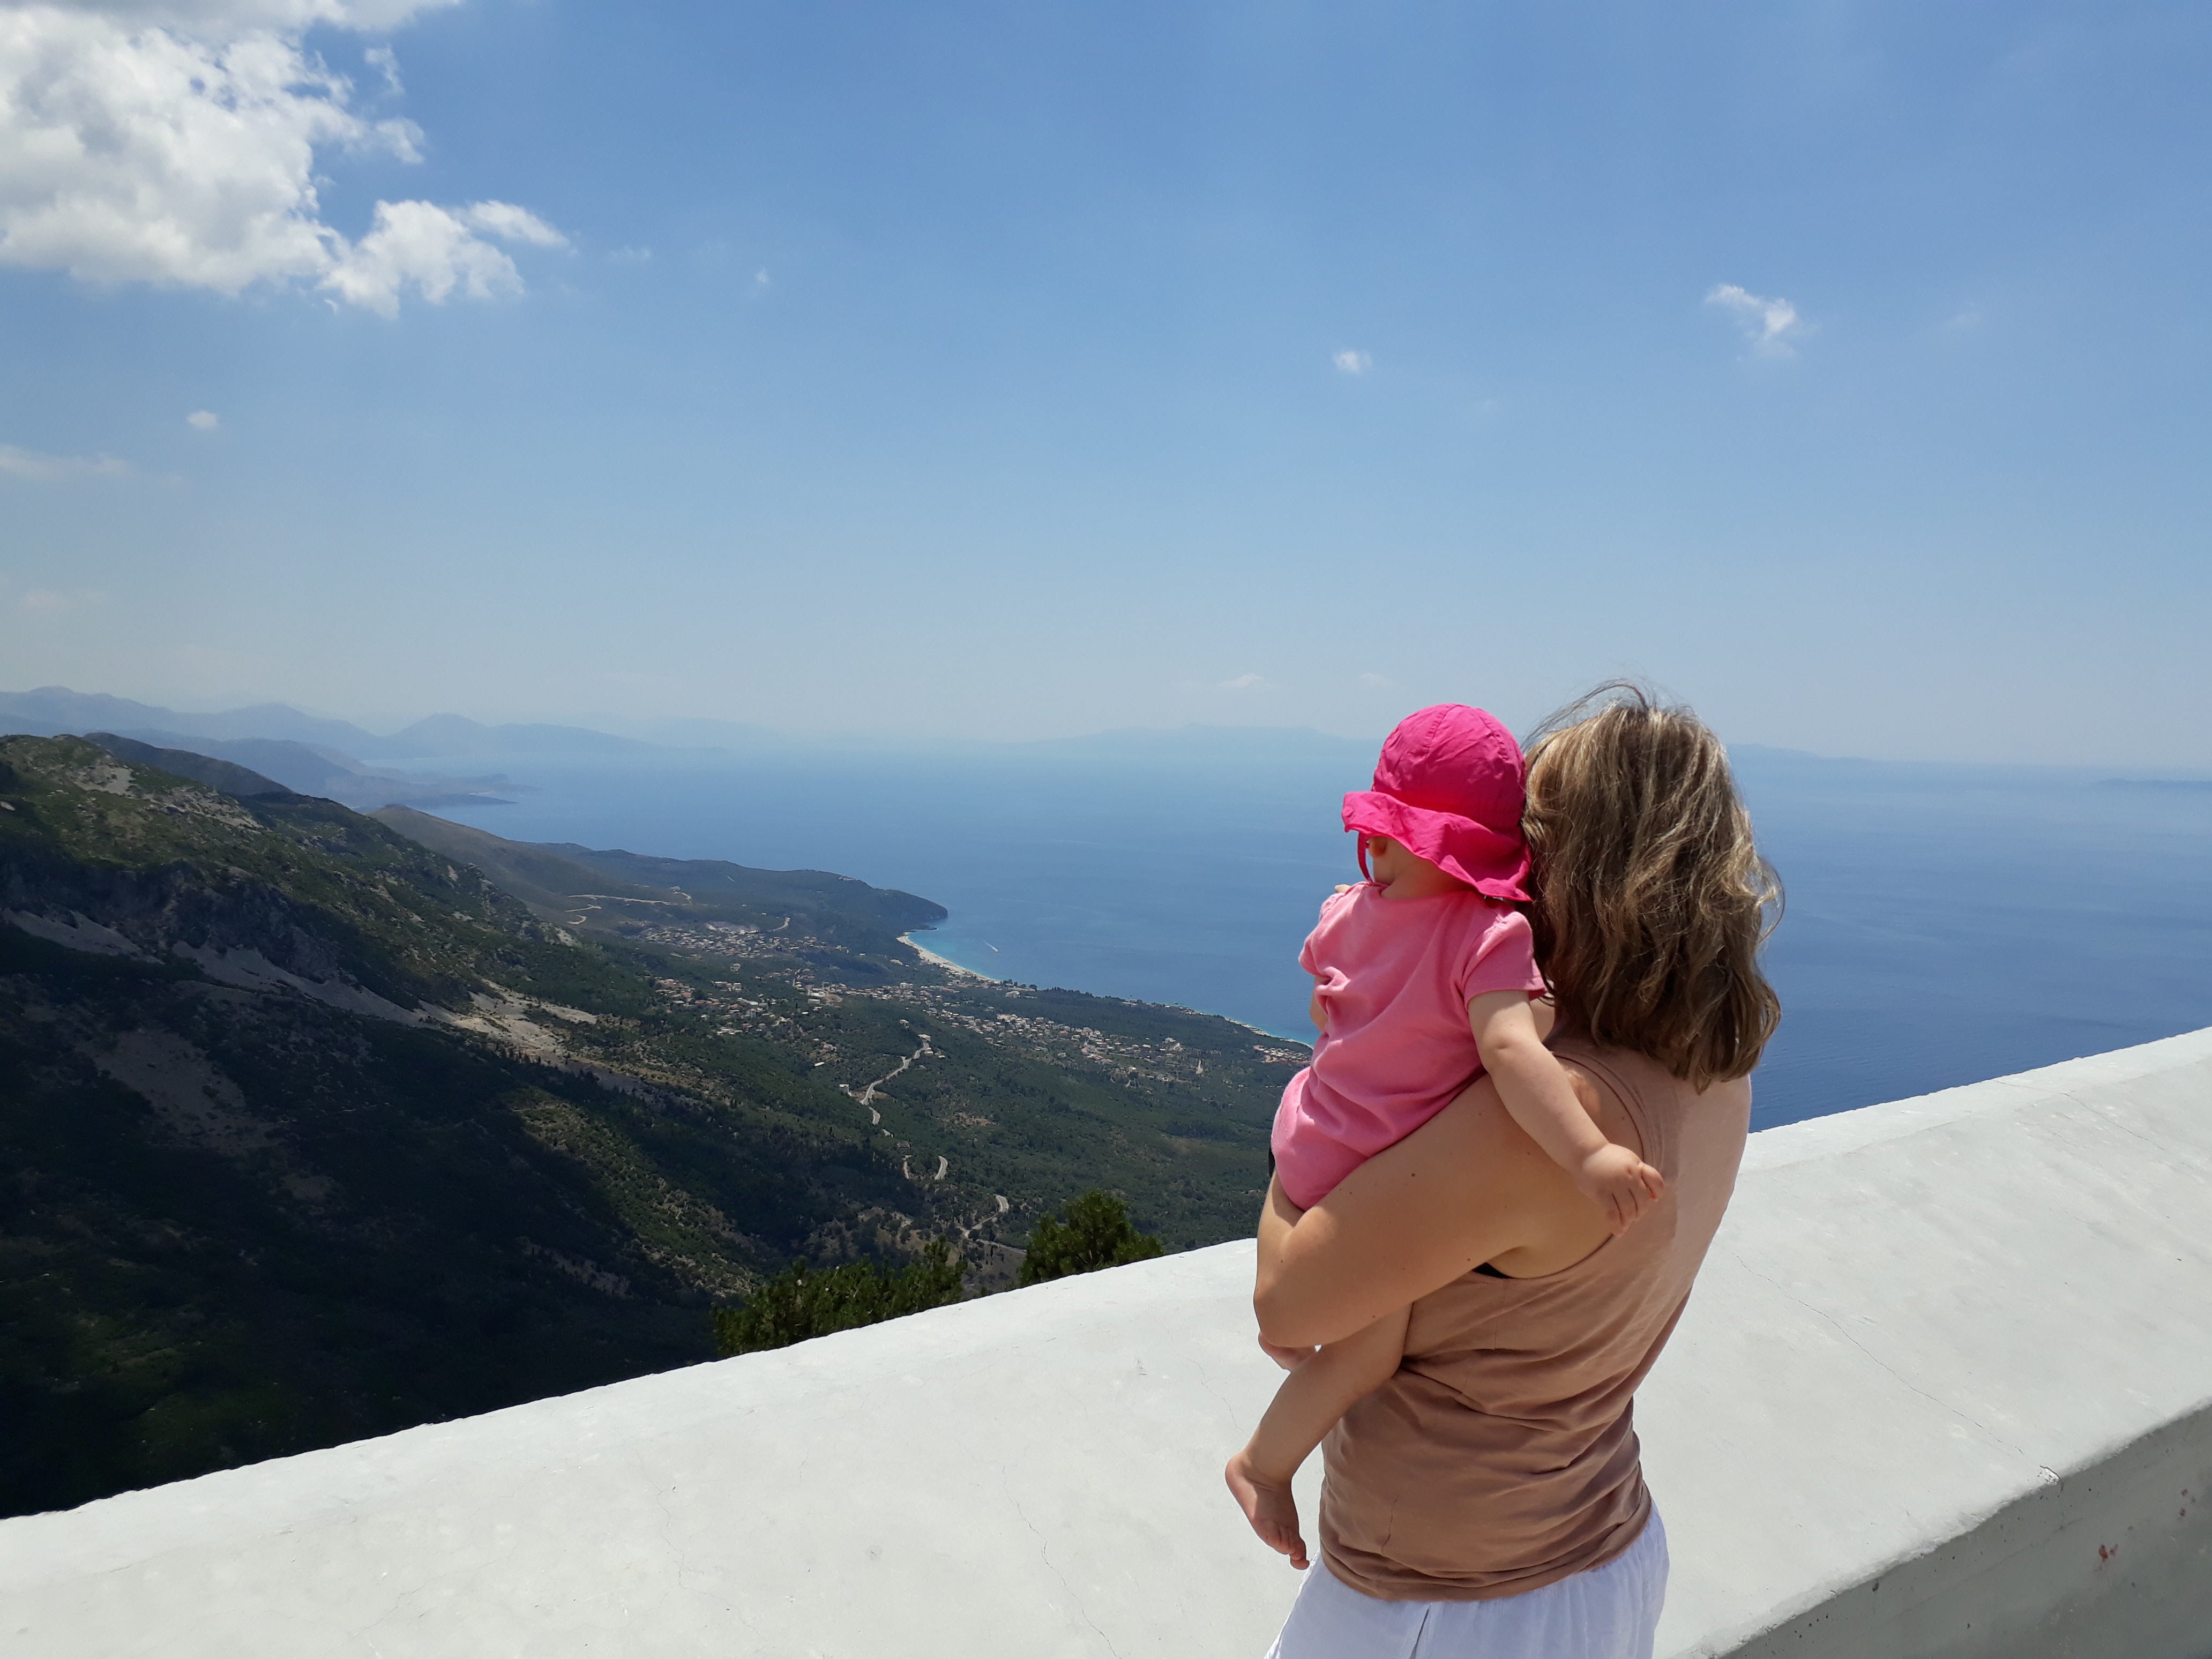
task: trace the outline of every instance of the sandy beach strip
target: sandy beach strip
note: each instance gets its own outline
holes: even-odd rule
[[[963,966],[921,945],[908,934],[901,934],[899,939],[927,961],[957,975],[991,983],[1000,982],[994,978]]]

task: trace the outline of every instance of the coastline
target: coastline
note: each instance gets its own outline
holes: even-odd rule
[[[910,933],[899,935],[900,941],[911,948],[926,961],[954,974],[985,983],[995,984],[1004,982],[995,977],[970,969],[917,942]],[[1176,1008],[1182,1012],[1222,1018],[1271,1042],[1310,1048],[1310,1041],[1283,1035],[1234,1018],[1179,1004],[1160,1004],[1155,1006]],[[1084,993],[1122,1000],[1116,993]]]
[[[911,948],[927,962],[956,974],[988,983],[999,983],[995,978],[964,966],[921,945],[908,933],[899,935],[900,941]]]
[[[1310,1049],[1313,1046],[1313,1039],[1291,1036],[1267,1030],[1227,1015],[1212,1015],[1271,1040]]]

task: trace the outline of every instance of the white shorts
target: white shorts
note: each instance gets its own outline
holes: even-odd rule
[[[1670,1566],[1664,1529],[1656,1510],[1630,1548],[1607,1564],[1531,1591],[1492,1600],[1443,1601],[1382,1601],[1353,1591],[1318,1563],[1308,1571],[1305,1583],[1267,1659],[1650,1659]]]

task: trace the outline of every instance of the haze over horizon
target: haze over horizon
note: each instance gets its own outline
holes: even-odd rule
[[[1514,9],[947,5],[588,7],[578,0],[0,0],[0,678],[207,711],[272,699],[387,731],[430,714],[607,726],[688,716],[896,741],[1036,738],[1190,723],[1300,727],[1369,739],[1422,702],[1478,702],[1521,727],[1598,679],[1638,673],[1688,699],[1732,741],[1878,758],[2212,768],[2212,502],[2203,464],[2212,340],[2205,291],[2212,13],[2152,3]]]
[[[976,738],[855,728],[807,732],[706,716],[641,718],[600,714],[522,714],[510,721],[486,721],[453,710],[364,719],[325,708],[305,708],[264,697],[244,704],[185,708],[148,704],[143,713],[23,720],[14,710],[58,692],[64,703],[106,699],[59,685],[17,693],[0,687],[0,732],[20,729],[40,734],[113,729],[147,738],[173,738],[189,750],[199,741],[242,759],[227,743],[242,738],[270,738],[343,753],[350,759],[430,761],[495,757],[526,767],[532,759],[610,758],[609,749],[576,746],[574,738],[615,738],[648,763],[653,756],[795,754],[814,746],[825,755],[878,756],[886,760],[1035,749],[1048,754],[1117,740],[1107,752],[1139,764],[1238,754],[1264,761],[1326,753],[1340,764],[1356,758],[1364,771],[1371,736],[1326,732],[1311,725],[1188,722],[1175,726],[1121,726],[1036,738]],[[1990,762],[1931,756],[1905,760],[1731,739],[1731,751],[1850,766],[1862,765],[2090,775],[2108,767],[2117,775],[2199,782],[2212,777],[2212,766],[2112,762]],[[1257,748],[1227,748],[1220,740],[1242,732],[1277,741]],[[428,732],[444,739],[409,746],[394,740]],[[501,746],[499,738],[512,732],[526,738],[521,746]],[[501,779],[493,790],[534,787]]]

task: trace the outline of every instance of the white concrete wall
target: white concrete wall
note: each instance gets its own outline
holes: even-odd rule
[[[2108,1656],[2112,1659],[2203,1659],[2212,1655],[2212,1030],[1754,1136],[1736,1200],[1678,1335],[1639,1405],[1650,1476],[1668,1514],[1676,1562],[1661,1650],[1686,1656]]]
[[[1246,1535],[1217,1474],[1263,1407],[1277,1374],[1250,1344],[1249,1246],[1232,1245],[963,1305],[887,1326],[106,1500],[66,1514],[0,1522],[0,1655],[302,1659],[331,1656],[757,1655],[1016,1659],[1261,1655],[1295,1587],[1295,1576]],[[1757,1136],[1735,1207],[1674,1344],[1639,1399],[1639,1419],[1675,1559],[1662,1655],[2212,1656],[2212,1031]]]

